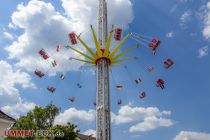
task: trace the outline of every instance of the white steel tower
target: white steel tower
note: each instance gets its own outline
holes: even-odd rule
[[[109,67],[118,65],[120,63],[128,60],[131,58],[127,58],[121,59],[122,57],[123,56],[132,50],[138,47],[138,45],[132,46],[127,49],[127,50],[120,53],[118,53],[119,50],[125,42],[131,35],[131,33],[129,33],[120,41],[118,45],[111,50],[110,49],[111,42],[113,34],[113,25],[108,37],[107,22],[107,5],[106,0],[99,0],[99,4],[98,27],[98,36],[97,38],[93,27],[91,24],[91,29],[95,45],[95,47],[97,51],[95,53],[80,37],[80,35],[76,35],[75,33],[71,34],[70,39],[75,39],[74,37],[75,35],[77,39],[88,52],[89,54],[84,53],[81,51],[77,49],[72,46],[66,46],[66,47],[79,54],[86,58],[85,59],[75,58],[71,57],[70,60],[74,60],[90,64],[96,66],[97,88],[97,103],[96,108],[97,112],[96,119],[96,132],[97,130],[96,139],[99,140],[111,140],[111,125],[110,106],[110,102],[109,79]]]
[[[97,132],[96,137],[97,140],[111,140],[111,126],[110,107],[110,100],[109,81],[109,67],[110,63],[106,60],[108,59],[102,59],[98,61],[97,62],[96,66],[97,68],[96,72],[97,80],[97,104],[96,131]],[[102,50],[104,50],[106,45],[107,39],[107,5],[106,0],[99,0],[99,6],[98,25],[98,40]]]

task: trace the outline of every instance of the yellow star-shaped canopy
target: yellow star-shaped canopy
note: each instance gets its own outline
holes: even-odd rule
[[[75,35],[79,41],[90,54],[91,55],[88,55],[76,49],[71,46],[68,46],[66,47],[80,54],[86,58],[86,60],[81,59],[77,58],[71,58],[73,57],[69,58],[75,60],[82,62],[88,63],[93,65],[97,65],[97,62],[102,59],[107,60],[111,66],[117,65],[118,63],[123,62],[131,59],[129,58],[122,58],[121,60],[121,57],[139,46],[138,44],[135,45],[130,47],[125,51],[118,54],[117,53],[122,46],[125,42],[131,35],[131,33],[127,34],[117,46],[111,51],[110,52],[110,48],[113,32],[113,25],[109,35],[108,40],[107,40],[105,48],[103,50],[100,46],[94,30],[92,26],[91,24],[91,29],[93,36],[94,41],[96,49],[97,52],[95,54],[90,48],[79,36],[75,34]]]

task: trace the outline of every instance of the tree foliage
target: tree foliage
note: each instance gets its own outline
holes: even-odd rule
[[[77,126],[76,125],[69,123],[68,124],[64,126],[65,125],[57,125],[53,126],[50,130],[51,130],[55,133],[59,133],[60,132],[64,134],[64,138],[63,136],[62,139],[69,140],[76,140],[77,136],[77,128],[76,130]],[[57,137],[54,139],[59,139],[59,137]]]
[[[27,115],[28,119],[29,117],[35,125],[40,129],[45,130],[53,126],[54,120],[56,115],[58,115],[59,111],[59,110],[56,106],[51,103],[49,104],[44,108],[42,108],[38,106],[35,107],[34,110],[30,111]]]
[[[49,140],[58,139],[75,140],[77,136],[77,132],[76,130],[77,126],[73,124],[69,123],[66,125],[57,125],[53,126],[56,115],[58,115],[60,111],[60,109],[51,103],[49,103],[46,107],[42,108],[43,107],[35,106],[35,107],[32,111],[28,112],[26,116],[21,116],[15,123],[12,127],[11,130],[36,130],[34,131],[41,130],[49,130],[53,132],[53,133],[57,133],[64,134],[64,135],[61,139],[61,137],[50,138],[42,137],[36,137],[20,138],[8,137],[4,139],[9,140],[13,140],[17,139],[19,140],[24,139],[31,140],[35,139],[36,140]]]

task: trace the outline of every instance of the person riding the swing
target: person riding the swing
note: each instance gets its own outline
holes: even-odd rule
[[[158,79],[156,82],[156,86],[161,88],[162,89],[166,88],[165,87],[164,83],[165,85],[165,81],[161,79]]]

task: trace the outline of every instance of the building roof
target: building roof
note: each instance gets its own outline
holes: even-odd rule
[[[83,134],[78,134],[78,136],[79,140],[96,140],[96,138],[92,137],[90,136],[92,135],[88,136]]]
[[[17,121],[15,119],[9,116],[0,110],[0,119],[2,119],[14,122]]]

